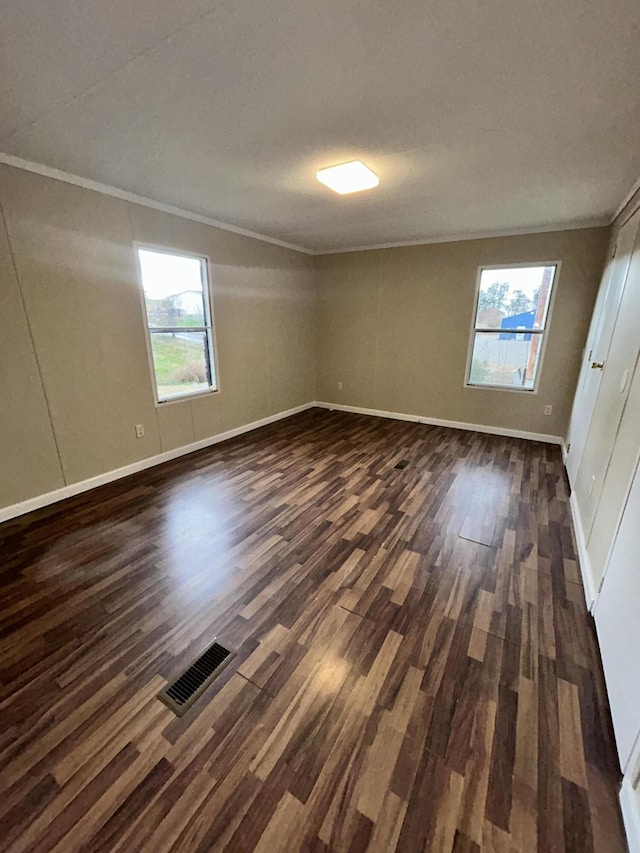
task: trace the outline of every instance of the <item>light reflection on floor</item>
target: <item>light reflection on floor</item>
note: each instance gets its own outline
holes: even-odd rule
[[[209,596],[221,590],[234,568],[232,557],[233,541],[230,532],[230,524],[235,508],[215,493],[215,484],[210,481],[202,482],[196,480],[172,490],[162,508],[162,515],[156,519],[156,533],[163,567],[176,582],[174,603],[188,603],[196,596]]]

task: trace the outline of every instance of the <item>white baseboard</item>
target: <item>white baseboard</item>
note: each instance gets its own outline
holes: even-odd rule
[[[588,609],[592,611],[595,601],[597,592],[591,568],[589,556],[587,550],[581,516],[575,493],[572,489],[570,497],[570,506],[578,551],[579,562],[583,583],[585,597]]]
[[[568,470],[566,471],[571,491],[569,500],[575,535],[578,552],[578,559],[583,583],[583,587],[587,608],[593,613],[597,592],[586,544],[580,511],[575,492],[569,478]],[[566,469],[567,449],[564,440],[561,445],[563,460]]]
[[[301,412],[314,407],[422,423],[426,424],[545,442],[562,445],[563,437],[497,427],[431,418],[421,416],[348,406],[331,403],[314,401],[303,405],[281,412],[202,440],[152,456],[90,478],[0,509],[0,523],[116,480],[218,443]]]
[[[286,418],[311,408],[317,404],[311,402],[264,418],[205,439],[142,459],[130,464],[93,477],[0,509],[0,523],[116,480],[224,441],[244,433]]]
[[[629,849],[629,853],[640,853],[640,805],[637,793],[632,786],[630,778],[624,777],[619,796],[624,825]]]
[[[321,408],[414,422],[457,429],[544,442],[562,446],[564,437],[554,435],[537,433],[507,428],[433,418],[410,414],[391,412],[387,411],[316,401],[314,405]]]

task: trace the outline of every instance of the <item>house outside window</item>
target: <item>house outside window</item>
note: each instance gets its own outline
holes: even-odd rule
[[[547,263],[515,266],[481,267],[479,271],[465,383],[467,387],[503,389],[533,393],[537,390],[548,328],[553,293],[560,262]]]
[[[206,257],[175,252],[154,247],[136,246],[146,323],[147,341],[152,380],[157,404],[191,396],[217,391],[212,304],[209,289],[208,266]]]

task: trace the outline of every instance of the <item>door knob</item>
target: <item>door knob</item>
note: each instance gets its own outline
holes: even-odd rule
[[[602,370],[604,366],[604,362],[592,362],[591,367],[593,369],[598,369]]]

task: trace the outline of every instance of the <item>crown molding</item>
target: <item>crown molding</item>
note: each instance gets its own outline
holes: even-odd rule
[[[633,199],[636,194],[640,192],[640,176],[632,186],[619,205],[611,218],[611,225],[623,213],[625,209]],[[635,211],[631,211],[632,214]]]
[[[560,231],[577,230],[589,228],[610,226],[611,222],[610,217],[599,217],[594,219],[580,220],[531,228],[521,228],[498,231],[475,232],[461,235],[446,235],[409,241],[401,241],[317,251],[312,252],[316,256],[328,255],[375,250],[456,242],[465,242],[474,240],[518,236],[523,236]]]
[[[608,226],[613,223],[640,189],[640,178],[633,186],[611,217],[602,217],[551,224],[533,228],[526,227],[497,231],[488,231],[434,236],[407,241],[395,241],[330,249],[313,249],[236,226],[168,204],[62,170],[6,153],[0,152],[0,163],[57,180],[186,219],[311,256],[321,257],[327,255],[436,244],[525,235]]]
[[[310,249],[207,217],[124,190],[51,167],[12,155],[0,152],[0,163],[67,183],[126,201],[243,236],[309,255],[316,254]]]

